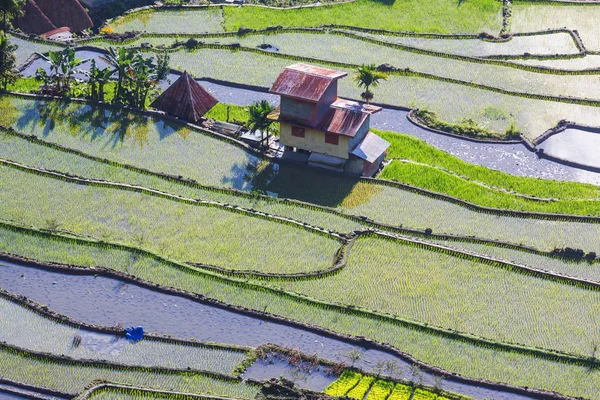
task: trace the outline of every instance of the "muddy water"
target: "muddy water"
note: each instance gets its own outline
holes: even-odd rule
[[[350,362],[347,356],[351,351],[360,351],[361,357],[355,366],[372,372],[377,362],[391,361],[404,371],[396,377],[410,378],[410,364],[388,353],[377,350],[368,350],[344,341],[313,333],[303,329],[280,323],[270,322],[236,312],[205,304],[181,297],[157,292],[129,283],[101,276],[68,274],[42,270],[28,266],[0,261],[0,287],[46,305],[57,312],[87,323],[108,326],[119,324],[126,326],[142,325],[147,332],[171,335],[178,338],[251,346],[271,343],[299,350],[308,354],[316,354],[329,360]],[[443,388],[479,399],[492,398],[499,400],[520,400],[528,397],[445,380]],[[423,383],[434,384],[434,378],[431,374],[423,373]],[[277,377],[282,373],[279,365],[270,370]],[[270,373],[260,372],[263,378]]]
[[[257,380],[263,381],[275,377],[284,377],[294,382],[296,386],[303,388],[321,392],[330,384],[335,381],[338,377],[328,373],[328,367],[321,366],[314,368],[305,363],[298,365],[292,365],[287,361],[279,358],[273,355],[269,355],[264,359],[260,359],[250,366],[243,375],[243,378],[247,379],[251,378]]]

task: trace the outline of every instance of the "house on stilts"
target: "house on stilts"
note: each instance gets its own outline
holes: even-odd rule
[[[285,146],[285,152],[305,152],[310,154],[308,161],[309,165],[347,173],[352,175],[373,176],[382,164],[386,151],[390,144],[370,131],[370,116],[381,111],[381,107],[338,98],[337,93],[337,80],[346,77],[347,73],[300,63],[289,66],[280,73],[269,92],[280,96],[280,105],[268,117],[280,123],[280,143]]]

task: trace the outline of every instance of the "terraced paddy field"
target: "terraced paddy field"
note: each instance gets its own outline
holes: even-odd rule
[[[3,94],[0,98],[0,375],[0,397],[16,388],[63,399],[265,399],[265,387],[249,378],[286,376],[305,389],[321,378],[317,392],[363,400],[597,399],[600,388],[598,349],[600,188],[592,184],[526,178],[529,158],[502,150],[513,175],[466,162],[401,132],[374,131],[391,144],[376,179],[354,178],[272,158],[233,139],[176,120],[119,106]],[[339,96],[358,100],[362,91],[352,79],[358,66],[365,63],[395,67],[375,91],[374,103],[387,104],[388,122],[400,119],[394,107],[432,110],[446,130],[460,134],[463,126],[479,126],[479,135],[503,140],[517,131],[533,142],[562,119],[600,127],[595,14],[600,6],[480,0],[464,1],[398,2],[362,1],[286,10],[244,5],[135,11],[106,23],[118,33],[140,31],[136,39],[118,43],[101,36],[72,42],[96,48],[79,49],[77,54],[101,61],[100,50],[115,47],[141,48],[143,56],[155,56],[169,46],[170,67],[207,80],[258,87],[244,89],[259,99],[284,67],[301,61],[348,73],[340,82]],[[11,34],[10,40],[18,45],[17,63],[65,45]],[[218,106],[211,118],[249,120],[243,99]],[[23,71],[27,78],[11,86],[23,91],[40,85],[32,79],[40,59]],[[125,328],[143,324],[146,334],[142,341],[127,340]],[[546,176],[565,179],[560,161],[549,163]],[[449,137],[469,152],[486,145]],[[193,50],[182,46],[190,37],[202,42]],[[315,376],[305,381],[306,367]],[[265,43],[277,50],[260,50]]]
[[[600,14],[600,8],[592,4],[564,4],[553,2],[542,2],[538,3],[520,2],[515,2],[512,9],[511,29],[516,32],[522,32],[561,28],[566,26],[573,30],[577,30],[579,35],[585,44],[587,49],[591,51],[600,51],[600,42],[598,32],[598,26],[594,22]]]
[[[240,27],[251,28],[263,28],[277,24],[287,26],[315,26],[332,23],[332,21],[343,21],[347,25],[409,31],[447,33],[477,33],[483,31],[498,31],[501,27],[500,4],[489,0],[480,0],[457,7],[455,2],[448,0],[439,1],[434,4],[415,6],[416,0],[403,3],[387,3],[368,0],[362,0],[354,3],[312,8],[289,10],[279,10],[256,7],[223,7],[224,24],[227,31],[237,31]],[[218,29],[223,21],[218,19],[222,10],[209,10],[184,11],[185,18],[189,18],[188,29],[181,25],[179,29],[172,27],[173,22],[179,24],[180,19],[175,19],[178,13],[161,11],[152,13],[144,12],[129,15],[111,22],[110,26],[118,30],[136,29],[151,32],[163,32],[167,29],[172,33],[192,32],[197,33]]]
[[[335,308],[321,303],[309,304],[289,296],[279,296],[275,292],[252,289],[244,290],[233,279],[229,284],[220,279],[210,278],[210,273],[200,274],[171,267],[168,262],[156,264],[152,257],[137,255],[133,261],[124,249],[115,249],[103,245],[85,244],[84,240],[71,238],[63,239],[57,235],[19,233],[10,229],[3,231],[3,238],[11,238],[1,242],[3,251],[15,254],[24,253],[44,260],[94,265],[103,265],[108,260],[111,269],[118,269],[151,281],[192,291],[233,304],[238,304],[260,310],[267,306],[270,311],[280,315],[289,316],[296,320],[319,325],[337,331],[365,335],[401,348],[419,359],[465,374],[493,379],[509,379],[522,385],[532,385],[574,394],[594,393],[597,380],[592,378],[596,370],[571,364],[523,354],[513,351],[508,352],[442,336],[409,328],[392,320],[371,317],[367,314],[356,313],[351,309],[341,312]],[[537,374],[538,368],[543,368],[548,374]],[[563,381],[560,377],[566,374],[572,379]],[[144,266],[148,262],[155,267],[149,268]],[[515,365],[519,366],[517,371],[513,370]],[[199,279],[204,275],[207,279]]]
[[[183,50],[170,53],[172,66],[180,70],[186,70],[198,77],[205,77],[267,88],[272,84],[278,71],[299,58],[326,65],[333,62],[337,69],[349,71],[351,66],[363,63],[390,64],[404,71],[393,75],[378,89],[376,101],[396,106],[415,108],[428,107],[443,119],[455,123],[469,117],[497,135],[503,135],[513,122],[517,129],[533,140],[552,127],[561,119],[598,124],[596,108],[598,77],[593,74],[566,74],[561,69],[528,71],[516,68],[514,63],[482,64],[482,60],[441,57],[430,54],[422,54],[362,41],[356,34],[354,38],[330,34],[285,33],[274,35],[252,35],[245,38],[233,38],[203,39],[208,43],[242,43],[244,51],[232,52],[226,49],[202,48],[191,53]],[[359,98],[360,93],[350,79],[340,81],[340,95],[351,98]],[[142,38],[136,43],[172,44],[178,38]],[[281,54],[258,51],[255,46],[267,42],[280,47]],[[459,98],[477,98],[472,102],[455,101]],[[261,67],[267,63],[273,68],[267,71]],[[104,47],[109,44],[100,42]],[[542,38],[548,35],[537,35]]]

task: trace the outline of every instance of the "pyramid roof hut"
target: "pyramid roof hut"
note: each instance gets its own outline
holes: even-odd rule
[[[219,102],[186,72],[184,72],[181,77],[162,93],[150,106],[154,108],[163,111],[168,114],[173,115],[190,122],[196,123],[213,107]]]

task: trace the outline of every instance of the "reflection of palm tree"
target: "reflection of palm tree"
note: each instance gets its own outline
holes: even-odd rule
[[[361,98],[368,104],[373,98],[373,93],[369,90],[371,86],[374,88],[378,86],[380,80],[387,80],[387,76],[384,72],[378,71],[375,64],[367,65],[362,64],[358,69],[354,79],[357,83],[360,88],[364,87],[365,91],[361,94]]]

